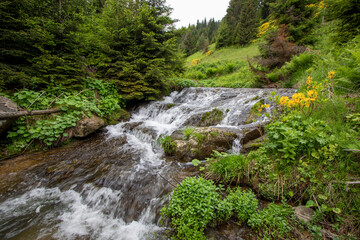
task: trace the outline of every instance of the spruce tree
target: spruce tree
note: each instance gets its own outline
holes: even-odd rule
[[[250,43],[254,39],[256,35],[258,24],[259,19],[258,15],[259,11],[259,5],[258,0],[231,0],[228,8],[227,13],[223,19],[220,27],[218,32],[216,48],[223,47],[233,45],[243,46]]]

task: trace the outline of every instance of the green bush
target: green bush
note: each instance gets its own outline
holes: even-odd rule
[[[172,237],[175,239],[192,239],[196,240],[205,239],[204,232],[205,228],[217,217],[216,212],[217,209],[221,200],[219,192],[221,189],[218,187],[211,181],[206,180],[200,177],[187,177],[173,192],[169,205],[161,210],[162,214],[163,215],[171,218],[171,224],[176,231],[176,234]],[[221,211],[223,217],[228,216],[227,208],[222,204]]]
[[[195,80],[186,79],[182,79],[174,78],[176,79],[172,79],[172,82],[174,86],[180,88],[180,89],[190,87],[196,87],[198,86],[197,82],[193,81]]]
[[[227,199],[232,206],[233,212],[237,217],[240,223],[246,222],[250,217],[251,215],[255,214],[258,206],[258,199],[257,201],[255,194],[250,190],[246,191],[242,191],[239,187],[236,191],[232,191],[227,197]]]
[[[87,89],[80,92],[61,92],[61,88],[47,89],[47,92],[37,92],[25,89],[14,94],[11,98],[22,108],[28,108],[31,104],[30,110],[42,110],[50,108],[60,108],[60,113],[50,115],[36,116],[31,116],[19,118],[15,123],[12,130],[8,132],[9,147],[10,153],[16,153],[32,144],[40,143],[41,146],[46,148],[50,146],[54,146],[60,143],[67,138],[66,130],[76,125],[77,121],[87,115],[97,114],[99,116],[107,116],[120,109],[123,104],[122,96],[118,93],[114,84],[106,83],[100,80],[88,78],[86,81]]]
[[[250,227],[257,230],[262,239],[287,239],[291,238],[292,229],[290,224],[290,220],[293,215],[293,211],[292,207],[286,204],[277,205],[272,203],[265,208],[257,213],[252,214],[247,222]]]
[[[305,118],[296,114],[285,116],[279,121],[274,122],[266,126],[268,140],[264,146],[270,155],[272,154],[278,158],[278,164],[281,166],[290,166],[294,164],[296,159],[298,159],[303,156],[311,157],[313,152],[321,149],[331,144],[334,140],[331,134],[329,126],[323,121],[310,118]],[[322,159],[326,156],[318,156]]]
[[[217,68],[210,68],[206,69],[206,75],[207,77],[211,77],[217,74],[218,70]]]

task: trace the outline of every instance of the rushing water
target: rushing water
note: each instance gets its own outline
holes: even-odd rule
[[[267,95],[274,90],[266,89],[235,89],[189,88],[179,92],[174,92],[162,101],[153,102],[133,113],[130,121],[107,127],[105,132],[69,146],[44,153],[37,153],[0,163],[0,239],[114,239],[118,240],[159,239],[165,227],[159,226],[160,209],[168,200],[168,195],[176,184],[187,176],[194,174],[187,164],[167,161],[156,140],[163,134],[169,135],[176,130],[185,128],[190,118],[216,108],[225,112],[225,117],[217,127],[241,129],[250,125],[245,123],[251,108],[261,98],[267,99]],[[241,147],[237,139],[233,145],[233,152],[239,152]],[[279,94],[290,95],[294,90],[278,90]]]

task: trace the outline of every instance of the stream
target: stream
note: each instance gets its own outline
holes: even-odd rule
[[[251,108],[261,98],[266,99],[274,89],[237,89],[215,88],[189,88],[174,93],[160,101],[152,102],[135,110],[130,120],[108,127],[103,131],[88,138],[63,147],[43,152],[33,153],[0,162],[0,239],[96,239],[117,240],[166,239],[162,233],[168,229],[160,224],[160,210],[169,200],[169,195],[174,187],[186,177],[197,175],[197,169],[188,164],[167,159],[157,140],[161,135],[169,135],[175,131],[186,127],[187,120],[193,116],[210,111],[216,108],[224,112],[225,118],[215,127],[223,128],[242,129],[251,127],[258,123],[245,124]],[[279,95],[291,95],[296,90],[288,89],[276,89]],[[237,154],[241,147],[238,141],[234,141],[232,152]]]

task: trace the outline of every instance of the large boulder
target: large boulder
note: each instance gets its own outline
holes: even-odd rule
[[[78,122],[76,126],[72,129],[71,130],[71,134],[69,134],[73,137],[77,137],[82,138],[87,136],[104,126],[105,126],[105,124],[104,120],[94,115],[91,117],[87,117],[79,121]]]
[[[16,103],[9,99],[3,96],[0,96],[0,112],[16,112],[18,111],[18,107]],[[16,119],[17,118],[9,118],[11,119],[1,120],[0,121],[0,134],[1,134],[7,130]]]
[[[176,144],[176,150],[171,154],[176,160],[185,161],[190,161],[193,159],[204,159],[211,156],[214,150],[221,152],[225,152],[232,148],[232,144],[237,137],[237,134],[231,130],[212,127],[201,127],[194,129],[194,133],[192,133],[187,140],[185,136],[182,132],[178,131],[171,135],[171,139],[172,138]]]

